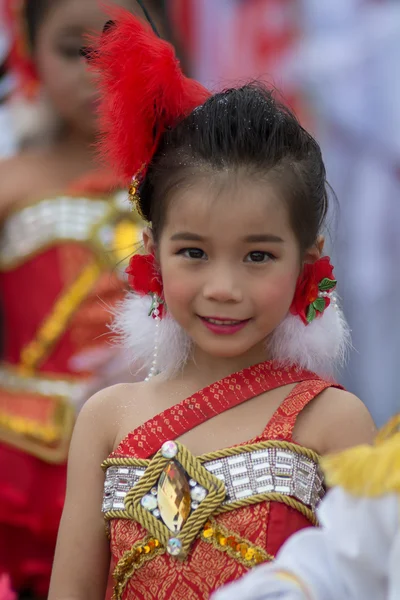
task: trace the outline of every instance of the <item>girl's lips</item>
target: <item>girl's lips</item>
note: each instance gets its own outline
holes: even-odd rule
[[[232,335],[244,328],[246,326],[250,319],[240,321],[221,318],[211,317],[199,317],[203,323],[209,330],[218,335]]]

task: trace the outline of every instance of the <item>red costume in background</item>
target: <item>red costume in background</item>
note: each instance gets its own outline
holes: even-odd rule
[[[0,239],[0,293],[3,315],[4,336],[3,361],[0,367],[0,572],[9,572],[15,588],[30,587],[40,596],[47,593],[58,526],[64,501],[67,452],[77,409],[86,398],[92,372],[74,372],[72,358],[83,351],[108,346],[107,326],[111,318],[109,310],[122,295],[124,286],[118,275],[122,270],[120,261],[131,253],[135,242],[139,240],[140,220],[133,214],[124,194],[85,197],[78,194],[44,199],[14,212],[4,222]]]

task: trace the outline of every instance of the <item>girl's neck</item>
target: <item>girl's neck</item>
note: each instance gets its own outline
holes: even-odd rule
[[[95,142],[95,138],[90,136],[86,136],[80,132],[76,130],[72,129],[64,129],[60,134],[56,140],[56,145],[63,147],[66,152],[68,151],[72,153],[78,152],[83,153],[87,155],[94,156],[95,151],[94,146]]]
[[[65,162],[66,172],[69,164],[73,170],[78,170],[78,176],[96,169],[97,168],[95,150],[93,141],[80,135],[73,131],[63,131],[60,135],[54,142],[50,150],[54,156],[60,156]]]
[[[262,362],[269,360],[264,343],[253,348],[245,354],[235,357],[226,358],[211,356],[198,348],[195,348],[192,359],[189,360],[183,371],[183,377],[198,380],[200,385],[203,387],[241,370]]]

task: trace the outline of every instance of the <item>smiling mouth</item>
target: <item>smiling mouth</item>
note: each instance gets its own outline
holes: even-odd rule
[[[215,325],[226,326],[230,326],[239,325],[248,321],[250,319],[242,320],[235,320],[222,318],[204,317],[199,317],[203,320],[207,322]]]

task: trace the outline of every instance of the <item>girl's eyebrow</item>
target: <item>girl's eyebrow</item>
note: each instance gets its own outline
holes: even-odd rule
[[[243,238],[243,241],[247,243],[258,243],[262,242],[277,243],[283,243],[284,241],[282,238],[273,234],[253,234],[255,235],[250,235]],[[179,232],[170,237],[170,241],[197,241],[202,242],[206,241],[206,238],[197,234],[189,232]]]
[[[249,243],[268,242],[279,243],[283,243],[284,241],[283,239],[278,236],[271,234],[257,234],[253,235],[250,235],[243,238],[243,241]]]
[[[180,232],[175,234],[169,239],[172,241],[197,241],[204,242],[206,238],[203,237],[197,234],[189,232]]]

